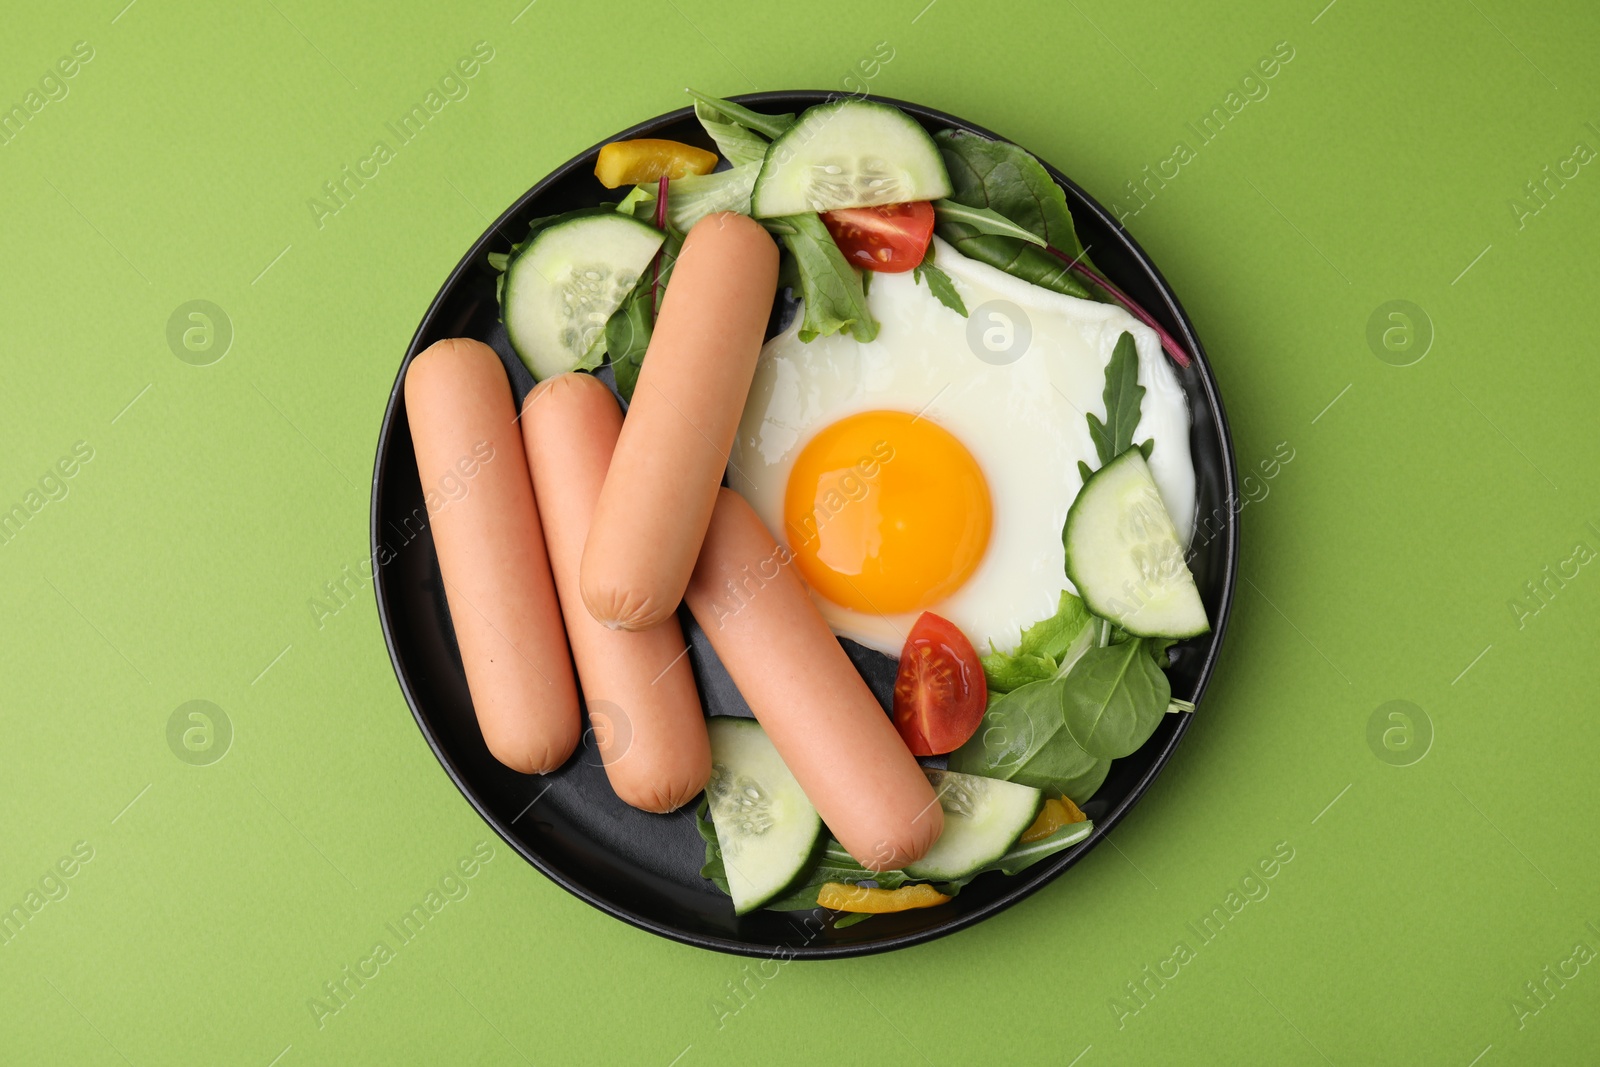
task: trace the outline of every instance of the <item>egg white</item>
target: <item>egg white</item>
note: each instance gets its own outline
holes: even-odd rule
[[[1190,420],[1185,398],[1155,333],[1119,307],[1051,292],[964,256],[935,237],[935,262],[950,278],[980,330],[999,321],[983,313],[984,305],[999,299],[1022,309],[1032,340],[1014,361],[998,365],[979,358],[983,344],[969,344],[969,319],[944,306],[911,273],[874,275],[867,301],[881,328],[876,340],[863,344],[842,333],[803,343],[797,338],[801,316],[764,346],[730,459],[729,478],[781,543],[787,543],[783,517],[786,484],[797,454],[819,430],[848,415],[882,409],[919,413],[951,432],[973,455],[989,484],[993,510],[992,534],[984,557],[968,581],[944,600],[926,607],[956,624],[980,652],[1015,649],[1023,628],[1055,613],[1061,591],[1074,589],[1065,574],[1061,533],[1068,510],[1082,484],[1078,463],[1099,466],[1085,415],[1104,417],[1104,370],[1122,332],[1133,334],[1139,357],[1138,381],[1146,388],[1134,441],[1155,440],[1150,464],[1157,487],[1185,543],[1193,533],[1195,481],[1189,446]],[[813,598],[835,633],[897,656],[918,613],[871,615],[839,605],[813,592]]]

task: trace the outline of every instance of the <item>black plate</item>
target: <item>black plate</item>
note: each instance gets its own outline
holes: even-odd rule
[[[698,875],[704,852],[690,810],[664,816],[642,813],[619,802],[607,783],[590,734],[569,764],[550,776],[526,776],[507,769],[489,755],[477,726],[451,626],[419,483],[401,386],[410,358],[442,337],[482,338],[502,355],[519,401],[533,380],[511,351],[496,315],[495,274],[485,257],[509,250],[535,218],[616,198],[592,177],[598,144],[543,178],[496,221],[456,266],[424,317],[401,364],[381,427],[374,470],[371,529],[378,613],[399,682],[423,735],[466,799],[510,846],[557,884],[606,913],[659,935],[704,948],[744,955],[823,958],[862,955],[924,942],[981,921],[1031,894],[1075,863],[1124,817],[1170,757],[1191,721],[1189,715],[1168,715],[1141,750],[1114,763],[1104,785],[1084,809],[1096,826],[1087,842],[1016,876],[984,875],[947,904],[834,929],[825,912],[733,914],[730,900]],[[1174,696],[1198,702],[1211,675],[1227,627],[1238,553],[1234,455],[1221,402],[1196,333],[1160,272],[1106,210],[1058,171],[1048,168],[1065,192],[1081,238],[1104,273],[1155,316],[1196,358],[1190,369],[1177,371],[1193,415],[1191,442],[1198,481],[1198,516],[1211,517],[1212,537],[1197,533],[1192,567],[1214,628],[1208,636],[1178,645],[1170,676]],[[691,643],[691,659],[709,714],[750,714],[687,612],[681,612]],[[606,138],[659,137],[715,148],[686,107]],[[839,94],[795,90],[737,97],[755,110],[795,113]],[[895,670],[891,659],[845,644],[877,694],[887,702]],[[956,128],[995,138],[991,132],[950,115],[897,100],[885,100],[914,116],[931,131]]]

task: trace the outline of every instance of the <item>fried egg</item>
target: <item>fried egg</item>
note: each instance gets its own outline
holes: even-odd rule
[[[1166,506],[1186,543],[1194,527],[1195,491],[1186,400],[1154,333],[1119,307],[1050,292],[963,256],[935,237],[935,263],[948,275],[970,314],[966,317],[945,306],[911,273],[874,275],[867,302],[881,329],[874,342],[860,343],[845,333],[800,342],[801,315],[764,347],[730,457],[729,479],[791,554],[823,616],[837,634],[897,656],[918,614],[930,610],[956,624],[980,652],[1015,649],[1023,628],[1054,614],[1067,581],[1061,535],[1068,510],[1082,485],[1079,464],[1100,465],[1085,415],[1104,417],[1105,368],[1123,331],[1134,335],[1144,396],[1134,441],[1154,440],[1150,468]]]

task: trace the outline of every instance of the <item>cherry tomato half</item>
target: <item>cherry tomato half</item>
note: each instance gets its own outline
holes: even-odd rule
[[[932,204],[926,200],[888,205],[841,209],[822,213],[821,218],[848,261],[857,268],[885,273],[908,272],[921,263],[930,242],[935,220]]]
[[[917,618],[901,654],[894,693],[893,716],[896,728],[914,755],[927,756],[948,753],[959,747],[977,731],[986,709],[987,689],[981,662],[971,643],[952,622],[927,611]]]

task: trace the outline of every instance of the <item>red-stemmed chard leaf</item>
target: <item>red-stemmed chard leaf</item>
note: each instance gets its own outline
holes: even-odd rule
[[[657,201],[655,215],[655,226],[665,232],[667,221],[667,202],[669,186],[669,177],[664,174],[659,178]],[[660,266],[663,249],[658,249],[652,260],[651,315],[653,321],[658,309],[658,294]]]
[[[1191,358],[1179,343],[1144,309],[1115,285],[1082,262],[1082,256],[1073,257],[1052,246],[1047,246],[1047,251],[1066,262],[1068,270],[1081,276],[1107,293],[1126,310],[1158,334],[1163,348],[1180,368],[1188,368],[1192,362]]]

